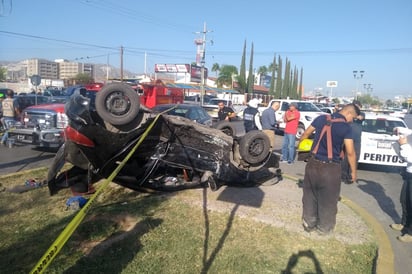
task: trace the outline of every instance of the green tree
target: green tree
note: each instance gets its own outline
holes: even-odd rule
[[[285,69],[282,88],[282,98],[284,99],[290,96],[290,92],[289,94],[290,88],[290,62],[287,57],[286,60],[285,65]]]
[[[303,95],[303,68],[301,68],[300,79],[298,90],[298,99],[301,99]]]
[[[218,73],[220,70],[220,65],[218,63],[214,63],[211,69],[211,71],[216,73],[216,78],[218,74]]]
[[[247,82],[247,93],[253,93],[254,89],[254,75],[253,66],[253,62],[254,46],[252,42],[251,48],[250,59],[249,66],[249,70]]]
[[[260,66],[258,69],[257,73],[259,74],[259,78],[260,80],[258,84],[261,85],[263,85],[263,81],[264,77],[268,74],[269,70],[267,66],[266,68],[265,64],[264,66]]]
[[[242,58],[240,66],[239,74],[237,78],[238,85],[238,89],[241,94],[244,94],[246,90],[247,86],[246,79],[246,40],[245,40],[243,49]]]
[[[89,84],[94,82],[94,81],[93,77],[86,73],[79,73],[75,77],[71,78],[75,81],[76,84]]]
[[[282,98],[282,88],[283,84],[282,73],[282,61],[283,63],[281,56],[279,56],[278,59],[278,63],[276,75],[276,85],[275,94],[275,98],[280,99]]]
[[[274,54],[273,61],[269,66],[269,68],[272,73],[271,82],[270,81],[270,86],[268,94],[272,96],[275,96],[275,90],[276,72],[277,68],[276,61],[276,54]]]
[[[7,68],[5,67],[0,67],[0,82],[2,82],[6,81],[7,77]]]
[[[229,87],[233,87],[233,77],[236,76],[237,76],[238,72],[237,67],[232,65],[223,65],[220,67],[220,71],[219,74],[217,78],[217,86],[220,87],[224,86]]]

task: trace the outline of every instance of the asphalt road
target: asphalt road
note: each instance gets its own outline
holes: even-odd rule
[[[356,203],[367,211],[381,224],[388,236],[391,242],[395,257],[395,267],[396,273],[405,274],[412,273],[412,243],[408,244],[399,242],[396,238],[399,233],[390,229],[389,224],[396,222],[400,222],[401,206],[400,208],[399,196],[402,183],[402,179],[398,169],[391,167],[360,165],[358,173],[358,183],[350,185],[342,185],[342,195]],[[40,167],[49,166],[53,160],[55,153],[47,150],[34,148],[30,146],[17,146],[10,148],[4,146],[0,146],[0,175],[27,170]],[[303,178],[305,162],[296,162],[292,165],[281,164],[283,172],[297,178]],[[283,138],[282,136],[276,135],[277,152],[280,152],[280,148]]]
[[[50,165],[55,155],[56,152],[45,149],[35,148],[31,146],[27,145],[21,146],[14,146],[12,149],[6,146],[0,145],[0,175],[4,175],[10,173],[17,172]]]

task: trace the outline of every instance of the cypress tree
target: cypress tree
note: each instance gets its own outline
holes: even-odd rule
[[[246,92],[246,70],[245,66],[246,60],[246,39],[244,42],[243,52],[240,67],[238,78],[238,85],[239,91],[242,95],[243,94]]]
[[[285,70],[283,82],[282,89],[282,97],[285,98],[290,97],[290,62],[287,57],[286,59],[285,66]]]
[[[303,93],[303,68],[301,68],[300,79],[299,90],[298,95],[300,96],[297,98],[302,99]]]
[[[272,70],[272,75],[270,84],[269,93],[267,93],[271,96],[275,96],[275,80],[277,67],[276,62],[276,54],[274,54],[274,56],[271,68]]]
[[[254,81],[253,64],[253,60],[254,48],[253,41],[251,47],[250,61],[249,66],[249,70],[247,82],[247,93],[252,93],[253,95],[254,87]]]
[[[281,99],[282,97],[282,87],[283,83],[282,76],[282,59],[280,55],[278,58],[278,63],[276,77],[276,83],[275,98]]]

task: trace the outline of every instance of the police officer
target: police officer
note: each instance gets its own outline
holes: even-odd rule
[[[259,107],[260,100],[256,98],[252,99],[248,102],[248,107],[244,110],[243,117],[244,122],[245,132],[248,132],[254,130],[260,130],[263,128],[262,127],[260,119],[260,114],[258,110],[258,105]]]
[[[305,172],[303,184],[303,211],[302,218],[304,229],[309,232],[317,230],[319,234],[324,235],[332,232],[336,224],[337,206],[340,193],[341,181],[340,182],[341,170],[341,156],[340,154],[343,143],[345,145],[347,157],[351,170],[351,180],[356,181],[357,174],[356,157],[350,123],[360,114],[359,108],[353,104],[347,104],[342,110],[337,113],[332,114],[332,119],[340,119],[340,122],[332,122],[330,126],[331,132],[331,148],[328,145],[326,133],[321,139],[321,134],[324,127],[328,122],[326,115],[321,115],[316,118],[304,133],[301,138],[302,141],[310,136],[315,131],[315,135],[312,150],[313,156],[309,159],[305,168]],[[333,155],[329,160],[329,153]],[[328,152],[328,147],[332,150]]]
[[[229,107],[225,106],[224,102],[223,101],[219,101],[218,104],[219,111],[218,112],[218,117],[219,121],[224,121],[222,120],[230,121],[231,119],[236,117],[236,113]]]
[[[6,99],[5,98],[2,102],[3,117],[1,119],[3,126],[6,130],[3,135],[0,143],[4,145],[8,138],[8,131],[12,123],[13,125],[16,120],[16,119],[19,114],[19,107],[17,101],[13,99],[14,93],[12,90],[7,90]]]

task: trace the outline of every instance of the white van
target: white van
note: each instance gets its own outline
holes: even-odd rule
[[[328,113],[323,112],[315,105],[311,102],[307,101],[294,100],[280,99],[272,99],[268,104],[268,108],[275,101],[280,103],[280,107],[276,114],[276,118],[279,123],[279,128],[282,132],[285,127],[285,123],[283,120],[284,113],[288,110],[290,102],[296,102],[298,106],[298,109],[300,113],[300,117],[297,134],[296,133],[296,138],[299,139],[303,133],[309,126],[314,119],[320,115],[324,115]],[[260,107],[258,109],[261,114],[267,107]]]

